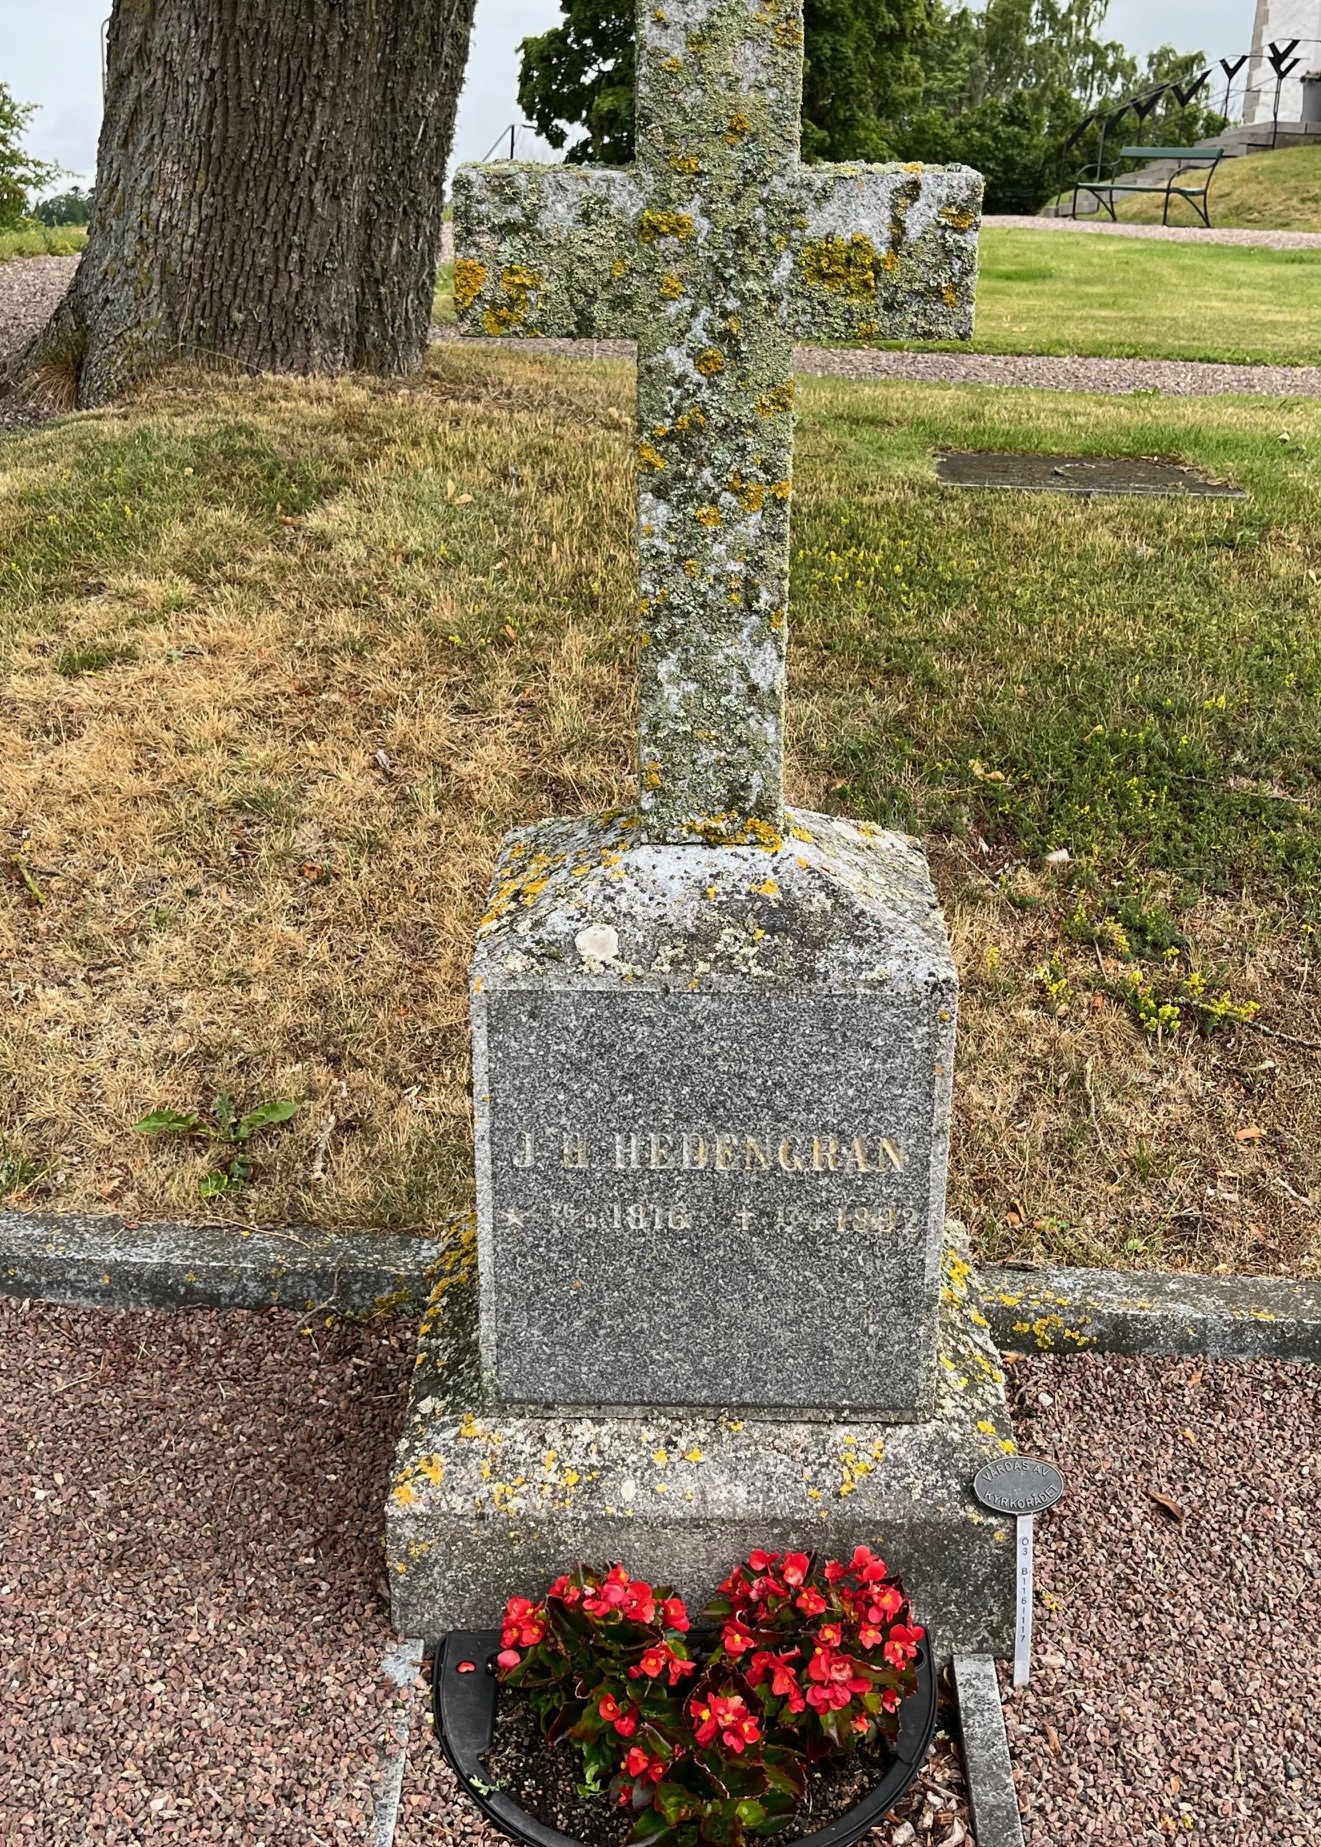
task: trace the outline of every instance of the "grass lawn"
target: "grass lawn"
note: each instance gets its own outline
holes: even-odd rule
[[[1217,168],[1210,187],[1209,208],[1212,225],[1221,228],[1282,229],[1321,232],[1321,145],[1308,147],[1286,148],[1227,160]],[[1164,200],[1159,197],[1143,195],[1123,199],[1115,208],[1121,221],[1160,223]],[[1201,220],[1189,202],[1177,199],[1170,204],[1170,224],[1200,226]]]
[[[982,232],[974,350],[985,352],[1067,354],[1305,364],[1321,363],[1321,251],[1286,251],[991,227]]]
[[[64,227],[48,228],[38,224],[16,231],[0,231],[0,263],[18,258],[51,255],[64,256],[79,254],[87,241],[85,227]]]
[[[206,1151],[129,1132],[145,1111],[294,1097],[303,1109],[262,1145],[254,1186],[220,1210],[270,1220],[406,1226],[431,1224],[470,1198],[464,967],[500,834],[513,822],[627,800],[632,772],[630,369],[451,347],[411,383],[171,380],[126,407],[15,434],[0,443],[0,813],[6,817],[0,890],[0,1185],[16,1204],[195,1215]],[[929,840],[964,982],[951,1201],[987,1253],[1208,1267],[1321,1270],[1321,1002],[1315,970],[1321,898],[1321,633],[1321,404],[1109,398],[808,380],[802,387],[794,566],[791,788],[795,800],[921,831]],[[1105,501],[940,489],[930,454],[940,444],[1181,455],[1247,486],[1245,502]]]
[[[1208,246],[989,226],[982,230],[975,339],[946,349],[990,353],[1138,357],[1311,365],[1321,363],[1321,251],[1279,251],[1229,246]],[[441,269],[434,313],[441,324],[454,322],[451,265]]]

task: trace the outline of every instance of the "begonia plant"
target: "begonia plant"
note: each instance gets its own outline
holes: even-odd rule
[[[619,1563],[559,1577],[540,1603],[514,1596],[507,1605],[496,1664],[500,1680],[524,1693],[550,1742],[570,1740],[582,1752],[584,1795],[604,1795],[635,1812],[630,1841],[739,1847],[749,1835],[768,1835],[788,1825],[804,1794],[809,1767],[897,1735],[899,1705],[916,1687],[915,1661],[924,1631],[915,1624],[901,1584],[868,1548],[859,1546],[848,1563],[818,1560],[813,1553],[753,1551],[724,1581],[702,1617],[716,1632],[699,1654],[693,1650],[686,1604],[670,1589],[632,1578]]]

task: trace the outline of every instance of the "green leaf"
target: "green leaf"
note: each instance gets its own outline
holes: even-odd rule
[[[222,1136],[229,1136],[233,1129],[237,1113],[235,1101],[232,1093],[226,1092],[217,1095],[213,1100],[211,1107],[211,1114]]]
[[[667,1824],[672,1826],[700,1814],[701,1804],[693,1794],[671,1779],[665,1778],[656,1785],[653,1794],[654,1807],[664,1818]]]
[[[746,1826],[755,1826],[766,1818],[767,1812],[765,1805],[757,1799],[746,1799],[736,1804],[736,1813],[740,1821]]]
[[[201,1197],[208,1199],[223,1196],[240,1188],[242,1182],[235,1182],[226,1171],[213,1171],[202,1176],[198,1182],[198,1191]]]
[[[202,1126],[199,1116],[190,1112],[186,1114],[166,1109],[148,1114],[133,1125],[133,1132],[146,1135],[162,1133],[191,1134]]]
[[[233,1131],[237,1139],[244,1140],[265,1129],[287,1122],[297,1113],[301,1106],[298,1102],[287,1100],[268,1101],[242,1116]]]
[[[653,1842],[658,1840],[672,1832],[672,1825],[652,1806],[639,1813],[628,1839],[634,1843]]]

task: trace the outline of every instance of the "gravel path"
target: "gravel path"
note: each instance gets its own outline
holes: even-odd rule
[[[1320,1370],[1276,1364],[1136,1361],[1097,1356],[1034,1360],[1016,1367],[1019,1436],[1025,1450],[1056,1460],[1069,1482],[1064,1501],[1038,1523],[1038,1602],[1033,1682],[1027,1690],[1006,1692],[1009,1733],[1030,1847],[1159,1847],[1187,1837],[1206,1847],[1316,1847],[1321,1841],[1321,1557]]]
[[[79,260],[75,257],[35,257],[0,262],[0,362],[43,326],[67,289]]]
[[[984,225],[1000,228],[1147,238],[1163,241],[1248,246],[1278,249],[1321,249],[1321,232],[1260,229],[1205,228],[1190,226],[1175,227],[1132,223],[1113,224],[1106,218],[1099,222],[1007,214],[986,214],[982,221]]]
[[[1238,393],[1282,397],[1321,397],[1321,367],[1294,367],[1166,360],[996,355],[956,352],[932,353],[803,347],[796,350],[795,367],[800,374],[846,378],[1023,387],[1121,394],[1150,390],[1173,396],[1200,396]],[[621,340],[589,341],[546,339],[536,342],[536,350],[579,359],[633,359],[634,343]],[[459,339],[455,327],[432,327],[433,342]]]
[[[75,256],[14,259],[0,263],[0,370],[9,355],[25,344],[45,323],[67,289],[79,259]],[[41,422],[42,414],[10,393],[0,392],[0,431]]]
[[[102,1314],[0,1302],[0,1840],[40,1847],[122,1847],[180,1841],[275,1847],[364,1841],[401,1698],[380,1667],[393,1642],[386,1613],[380,1533],[386,1474],[412,1360],[410,1329],[344,1330],[310,1341],[285,1314]]]

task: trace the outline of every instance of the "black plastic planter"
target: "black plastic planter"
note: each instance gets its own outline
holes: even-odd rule
[[[470,1797],[489,1821],[522,1847],[579,1847],[577,1842],[529,1816],[507,1795],[486,1783],[482,1755],[492,1742],[500,1687],[490,1667],[500,1642],[497,1631],[469,1632],[450,1631],[436,1657],[433,1676],[433,1707],[437,1735],[449,1761]],[[864,1799],[828,1826],[785,1847],[847,1847],[879,1824],[906,1791],[928,1755],[936,1723],[937,1684],[927,1643],[922,1643],[917,1658],[917,1689],[900,1708],[900,1728],[891,1764],[880,1782]],[[777,1844],[786,1837],[772,1837]]]

